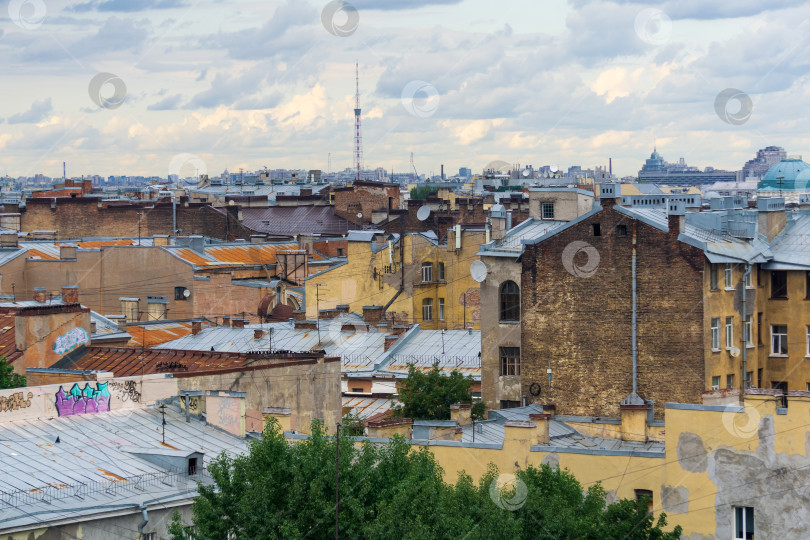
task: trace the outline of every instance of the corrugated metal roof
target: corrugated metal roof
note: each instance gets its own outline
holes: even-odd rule
[[[0,461],[3,465],[3,473],[0,477],[0,531],[33,525],[41,525],[70,516],[77,521],[89,520],[95,515],[113,510],[130,509],[136,512],[140,503],[160,497],[191,498],[197,493],[195,478],[176,474],[125,451],[127,445],[161,449],[161,413],[153,407],[32,421],[5,422],[0,424]],[[210,426],[193,417],[189,423],[176,405],[166,408],[165,443],[174,448],[191,452],[203,452],[205,464],[222,452],[233,455],[246,453],[245,440]]]
[[[135,347],[142,347],[151,348],[156,346],[179,338],[191,334],[192,321],[167,321],[159,323],[145,323],[128,325],[127,332],[131,335],[132,339],[128,342],[128,346]],[[201,321],[202,328],[214,327],[216,323],[206,320]]]
[[[333,206],[301,206],[287,207],[278,206],[265,208],[242,208],[243,225],[253,230],[276,236],[292,237],[296,235],[309,233],[320,234],[345,234],[350,230],[360,229],[361,227],[340,217],[335,215]]]
[[[800,267],[810,267],[810,215],[803,212],[795,212],[788,221],[784,231],[774,239],[772,246],[773,261],[769,267],[779,264],[794,265]]]
[[[388,412],[396,401],[389,398],[361,397],[354,397],[344,396],[342,399],[342,406],[344,410],[348,408],[350,409],[349,413],[357,416],[363,419],[382,413]]]
[[[60,247],[67,244],[76,245],[78,249],[100,249],[104,247],[125,246],[152,246],[153,238],[145,237],[140,240],[140,245],[138,239],[111,239],[87,241],[67,241],[57,242],[27,241],[19,242],[19,246],[28,250],[28,257],[38,257],[45,260],[58,260],[60,257]]]
[[[229,265],[276,265],[278,253],[284,251],[300,251],[300,247],[297,243],[267,244],[250,244],[215,246],[206,246],[202,253],[186,247],[165,246],[168,251],[181,259],[196,266]],[[309,261],[323,260],[322,256],[309,252]]]
[[[399,339],[378,362],[377,371],[381,373],[407,374],[409,364],[426,371],[431,369],[437,361],[442,372],[456,370],[479,381],[481,373],[481,330],[425,330],[415,327]]]

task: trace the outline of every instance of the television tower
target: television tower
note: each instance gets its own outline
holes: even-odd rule
[[[361,111],[359,97],[359,62],[356,62],[356,96],[354,113],[355,115],[355,135],[354,140],[355,152],[354,150],[357,171],[356,176],[356,180],[360,180],[360,175],[362,164],[362,149],[361,126]]]

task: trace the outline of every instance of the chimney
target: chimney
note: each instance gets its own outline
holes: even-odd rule
[[[63,303],[68,304],[79,303],[79,296],[78,287],[74,285],[71,286],[62,286],[61,291],[62,299]]]
[[[758,198],[757,201],[759,233],[765,235],[770,242],[784,230],[786,223],[785,200],[780,197],[773,197],[769,198]]]
[[[612,183],[599,184],[599,203],[604,208],[611,208],[616,204],[620,204],[621,200],[621,189],[620,184]]]
[[[391,334],[393,335],[389,335],[385,336],[384,341],[384,351],[388,351],[396,342],[399,336],[395,334]]]
[[[202,321],[192,321],[191,330],[191,335],[197,335],[201,332],[202,328]]]
[[[169,245],[169,236],[167,235],[156,235],[154,236],[153,237],[153,246],[165,246]]]
[[[37,287],[33,289],[33,300],[37,302],[43,303],[47,301],[46,289],[43,287]]]
[[[222,326],[230,326],[231,324],[230,320],[230,316],[223,316]]]
[[[681,200],[675,200],[669,199],[667,202],[667,206],[668,228],[669,236],[675,240],[677,240],[679,234],[685,232],[685,202]]]
[[[370,306],[363,306],[363,317],[364,321],[370,324],[375,325],[379,322],[382,317],[382,306],[372,305]]]
[[[536,444],[548,445],[550,441],[550,422],[551,414],[530,414],[529,416],[530,420],[536,423],[537,427],[537,440]]]
[[[0,247],[18,247],[18,236],[16,232],[2,232],[0,235]]]
[[[409,418],[384,418],[384,419],[366,422],[367,436],[371,438],[389,438],[397,434],[401,435],[407,439],[411,439],[413,420]]]
[[[348,314],[350,309],[349,305],[343,304],[336,306],[336,310],[340,313],[344,314]]]
[[[455,420],[458,426],[463,426],[470,425],[472,422],[471,412],[472,404],[462,403],[459,403],[450,405],[451,420]]]
[[[556,413],[556,406],[553,402],[548,404],[544,404],[542,407],[545,414],[548,414],[553,417]]]
[[[264,333],[265,332],[261,329],[254,329],[254,339],[259,340],[263,337]]]
[[[232,321],[232,327],[235,328],[244,328],[245,326],[245,319],[239,318],[234,318]]]
[[[647,436],[646,423],[648,412],[650,405],[646,404],[641,405],[624,404],[620,405],[621,415],[621,437],[623,441],[642,442],[647,442]]]

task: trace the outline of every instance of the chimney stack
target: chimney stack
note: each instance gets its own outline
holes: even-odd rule
[[[258,340],[262,338],[264,334],[264,331],[260,329],[254,329],[254,339]]]
[[[223,316],[222,326],[231,326],[230,317],[231,316]]]
[[[191,331],[191,335],[197,335],[201,332],[202,328],[202,321],[194,321],[192,322]]]
[[[235,328],[244,328],[245,326],[245,319],[239,318],[234,318],[232,321],[232,327]]]
[[[47,298],[46,291],[45,287],[37,287],[33,289],[33,300],[41,303],[45,303]]]
[[[74,285],[70,286],[66,285],[61,288],[62,301],[66,304],[71,304],[79,302],[79,294],[78,287]]]

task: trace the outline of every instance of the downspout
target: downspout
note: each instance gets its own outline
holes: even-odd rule
[[[404,290],[405,286],[404,250],[404,220],[401,214],[400,216],[400,236],[399,240],[400,248],[400,264],[401,282],[399,290],[395,294],[383,308],[382,311],[383,320],[388,309]]]
[[[144,534],[143,531],[144,527],[148,524],[149,520],[147,506],[147,502],[142,502],[139,507],[141,510],[143,521],[139,524],[137,528],[139,533],[142,538]]]
[[[748,386],[747,373],[747,344],[752,336],[745,334],[750,333],[750,330],[746,333],[748,317],[746,302],[746,291],[748,278],[751,272],[751,266],[746,263],[742,286],[742,314],[743,324],[742,363],[742,377],[743,383],[741,391],[741,401]]]
[[[637,396],[637,221],[633,219],[632,228],[632,338],[632,393]]]

